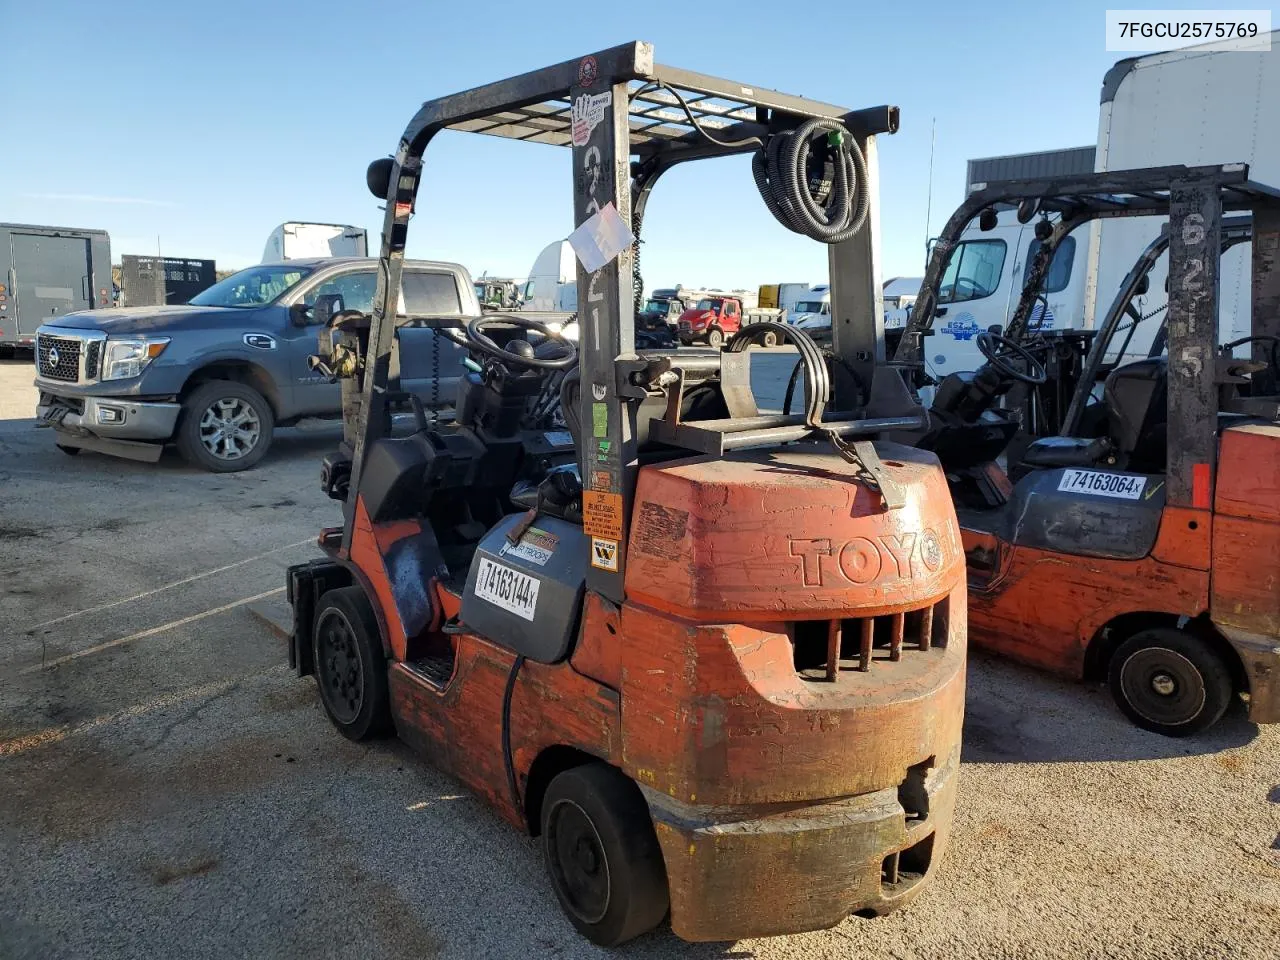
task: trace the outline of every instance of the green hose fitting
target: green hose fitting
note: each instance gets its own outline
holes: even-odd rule
[[[828,133],[827,140],[829,146],[838,149],[843,143],[843,131],[839,130],[833,130]]]

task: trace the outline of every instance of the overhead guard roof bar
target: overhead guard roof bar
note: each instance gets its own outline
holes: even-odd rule
[[[839,118],[856,133],[871,134],[897,131],[898,109],[887,106],[856,110],[729,81],[653,62],[652,46],[638,42],[619,46],[596,54],[601,74],[629,82],[632,96],[630,108],[632,147],[639,147],[647,141],[701,140],[675,96],[660,87],[636,93],[653,82],[678,90],[699,122],[710,131],[724,131],[732,122],[760,122],[759,108],[796,116]],[[403,140],[420,150],[434,133],[445,128],[569,147],[571,121],[570,90],[576,83],[581,57],[555,65],[424,103],[405,129]]]

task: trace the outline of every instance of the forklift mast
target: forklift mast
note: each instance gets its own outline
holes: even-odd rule
[[[472,132],[571,148],[574,222],[578,226],[613,209],[623,224],[637,228],[654,185],[670,167],[692,160],[747,153],[760,148],[768,137],[814,120],[838,122],[852,136],[864,164],[861,183],[843,188],[865,206],[861,227],[829,243],[834,351],[847,376],[834,379],[833,409],[860,413],[832,426],[838,436],[869,436],[921,422],[922,412],[903,391],[886,385],[879,245],[876,135],[897,131],[898,109],[888,106],[850,110],[654,63],[651,44],[633,42],[424,104],[405,129],[385,183],[369,186],[386,197],[378,280],[361,390],[347,389],[343,404],[347,441],[353,451],[348,507],[354,504],[367,451],[386,430],[387,385],[392,358],[396,306],[408,225],[422,177],[424,149],[441,130]],[[634,244],[593,271],[578,263],[582,440],[578,453],[584,488],[584,530],[617,561],[590,568],[587,587],[618,603],[623,599],[627,536],[637,469],[635,409],[645,390],[635,379],[645,362],[636,352],[633,284]],[[770,418],[731,403],[736,422],[719,436],[680,427],[660,437],[665,443],[718,454],[731,447],[814,434],[812,418]],[[741,397],[740,385],[749,374],[746,355],[724,354],[725,399]],[[347,509],[343,547],[350,545],[354,509]]]

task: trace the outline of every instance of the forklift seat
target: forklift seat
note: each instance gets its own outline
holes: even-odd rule
[[[1156,470],[1162,470],[1165,462],[1168,374],[1167,357],[1154,357],[1119,366],[1108,375],[1104,383],[1103,400],[1107,413],[1108,431],[1116,453],[1126,460],[1136,460],[1150,465]]]
[[[1025,465],[1043,468],[1092,466],[1115,454],[1121,468],[1146,472],[1160,472],[1164,469],[1167,437],[1167,362],[1164,356],[1137,361],[1114,368],[1104,382],[1102,407],[1106,417],[1106,435],[1098,437],[1046,437],[1037,439],[1027,447],[1021,459]]]

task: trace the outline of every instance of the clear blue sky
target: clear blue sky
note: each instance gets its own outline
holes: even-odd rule
[[[294,2],[227,0],[217,3],[0,0],[0,33],[7,37],[0,102],[5,142],[0,147],[0,220],[104,228],[112,234],[113,253],[163,253],[214,258],[224,268],[257,262],[271,228],[288,219],[365,225],[375,243],[382,217],[363,184],[366,163],[394,150],[404,125],[421,101],[630,40],[652,41],[658,61],[856,108],[891,102],[902,109],[902,131],[879,139],[884,275],[919,274],[923,267],[931,121],[937,124],[932,223],[935,232],[961,198],[967,158],[1093,143],[1101,76],[1120,55],[1104,51],[1103,2],[877,3],[648,2],[637,4]],[[475,272],[523,276],[541,247],[571,230],[569,157],[563,149],[446,133],[433,142],[408,248],[411,256],[458,260]],[[643,260],[647,285],[753,286],[766,282],[826,279],[825,250],[776,226],[754,189],[746,156],[678,168],[663,180],[649,206]]]

